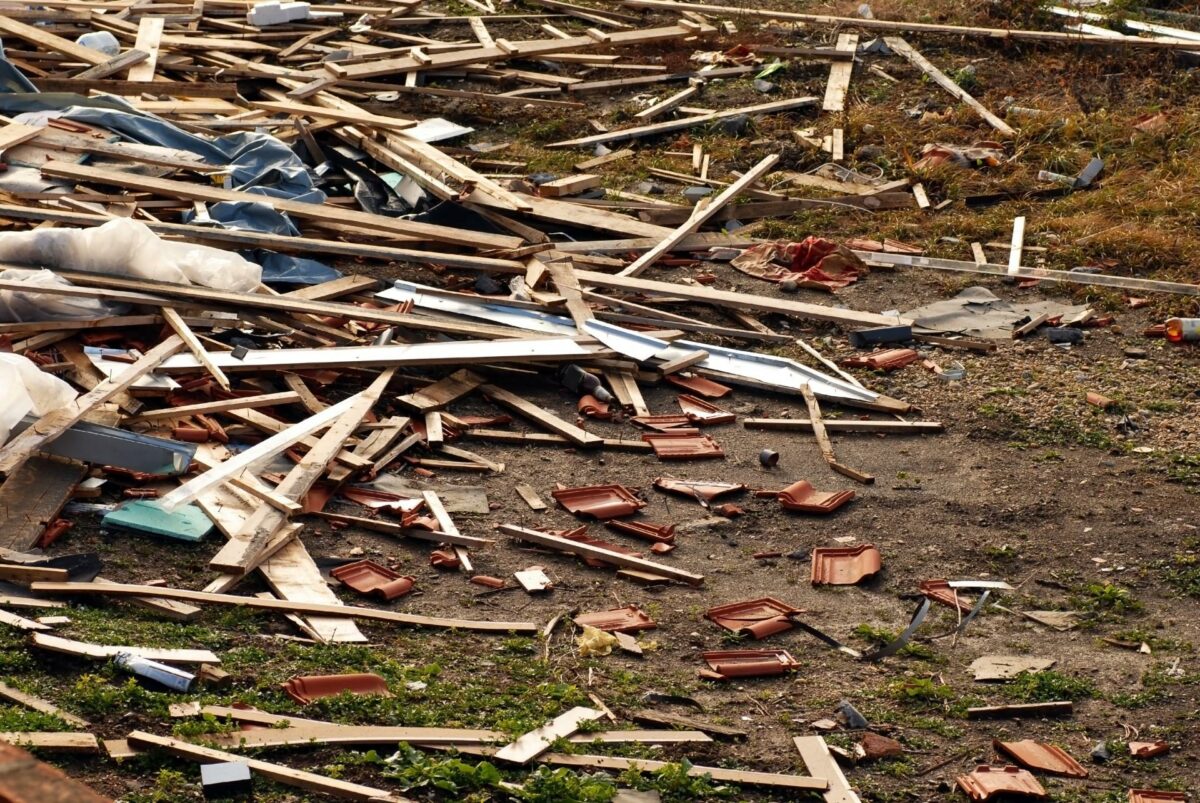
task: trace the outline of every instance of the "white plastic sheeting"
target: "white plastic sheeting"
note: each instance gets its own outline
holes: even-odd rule
[[[42,371],[26,357],[9,353],[0,353],[0,444],[6,442],[13,427],[29,412],[41,417],[66,405],[76,398],[77,392],[64,381]]]

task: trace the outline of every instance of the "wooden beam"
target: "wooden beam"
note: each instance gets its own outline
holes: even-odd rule
[[[616,275],[624,277],[636,277],[681,241],[696,231],[710,218],[746,188],[753,184],[779,160],[779,156],[773,154],[764,158],[747,171],[701,210],[698,206],[689,219],[672,232],[662,243],[642,255],[634,262]]]
[[[147,53],[148,58],[133,66],[128,73],[128,80],[134,82],[154,82],[157,64],[159,47],[162,40],[165,21],[164,17],[147,15],[140,18],[134,48]]]
[[[102,382],[90,391],[74,400],[64,407],[55,410],[41,418],[0,449],[0,475],[8,475],[43,447],[82,419],[88,412],[130,386],[138,379],[153,370],[165,359],[183,348],[185,343],[177,336],[172,336],[153,348],[136,362],[112,378]]]
[[[213,604],[263,610],[273,610],[305,614],[313,613],[369,621],[376,621],[420,627],[453,628],[483,632],[537,633],[538,626],[531,622],[518,622],[471,620],[424,616],[388,610],[211,593],[157,586],[66,582],[62,583],[34,583],[33,588],[44,593],[69,595],[132,596],[147,596],[181,600],[201,604]],[[35,633],[34,639],[55,638]],[[216,663],[215,659],[197,662]],[[204,651],[206,655],[215,658],[214,654]]]
[[[97,738],[93,733],[55,732],[24,732],[0,732],[0,741],[23,747],[45,750],[52,750],[76,753],[98,753],[100,748]]]
[[[498,750],[494,757],[500,760],[524,765],[548,750],[557,739],[568,737],[580,729],[585,723],[597,720],[605,716],[604,712],[581,706],[577,706],[560,715],[547,724],[526,733]]]
[[[221,388],[227,392],[231,390],[229,379],[221,369],[213,363],[203,345],[191,330],[183,319],[173,308],[165,307],[160,310],[166,322],[179,338],[183,340],[187,347],[200,362]]]
[[[491,384],[484,384],[481,389],[487,397],[529,419],[546,429],[567,439],[577,446],[588,448],[603,446],[603,439],[576,426],[517,395]]]
[[[131,420],[141,421],[168,420],[199,414],[208,414],[234,410],[268,407],[297,403],[301,401],[300,395],[292,390],[275,393],[206,402],[145,412],[131,418]]]
[[[432,384],[408,394],[397,397],[396,401],[419,412],[424,413],[442,409],[454,401],[470,393],[482,385],[486,384],[486,379],[467,369],[461,369]]]
[[[802,737],[794,737],[794,743],[808,772],[815,776],[827,779],[828,786],[823,795],[825,803],[860,803],[859,798],[850,787],[842,771],[821,736],[806,736]]]
[[[801,387],[801,392],[809,412],[811,429],[818,444],[823,457],[831,469],[838,473],[865,484],[871,484],[875,481],[874,477],[861,472],[839,463],[836,458],[831,442],[826,431],[818,400],[810,385],[806,384]]]
[[[143,50],[131,49],[107,61],[77,73],[70,78],[57,80],[88,82],[106,78],[147,60],[150,54]],[[39,77],[32,79],[41,91],[63,91],[52,88],[55,79]]]
[[[663,295],[735,309],[765,311],[807,319],[825,321],[854,326],[884,326],[903,325],[911,322],[903,318],[849,310],[744,293],[718,290],[704,286],[694,287],[673,282],[664,282],[635,277],[615,276],[598,272],[575,270],[576,276],[582,284],[636,291],[657,295]]]
[[[505,534],[524,541],[550,547],[557,550],[585,557],[597,558],[605,562],[619,566],[643,571],[696,586],[703,584],[705,577],[684,570],[576,541],[509,524],[500,524],[497,529]],[[44,584],[34,583],[33,590],[39,590]]]
[[[34,44],[46,50],[65,55],[76,61],[81,61],[91,65],[100,65],[109,61],[110,57],[106,54],[51,33],[39,27],[20,22],[6,16],[0,16],[0,32]]]
[[[831,66],[826,88],[822,109],[827,112],[841,113],[845,110],[846,97],[852,75],[854,63],[853,59],[856,52],[859,38],[857,34],[841,33],[838,37],[836,49],[839,53],[849,54],[848,58],[834,62]]]
[[[0,154],[10,148],[28,141],[40,135],[42,131],[41,127],[32,126],[14,122],[6,124],[0,131]]]
[[[220,657],[208,650],[147,648],[124,645],[102,645],[79,641],[44,633],[34,633],[30,637],[33,646],[52,651],[92,660],[109,660],[121,653],[128,653],[137,657],[168,663],[195,664],[220,664]],[[162,589],[157,586],[138,586],[148,592],[140,596],[158,597]],[[88,583],[84,584],[97,589],[120,589],[126,586]]]
[[[828,431],[855,433],[856,432],[902,434],[938,433],[944,431],[943,423],[934,421],[912,421],[878,420],[826,419],[823,424]],[[779,419],[752,418],[743,420],[744,427],[750,429],[812,432],[812,422],[807,419]]]
[[[340,780],[224,751],[192,744],[173,738],[154,735],[143,731],[134,731],[128,735],[128,740],[133,746],[158,749],[177,757],[205,763],[224,763],[229,762],[245,764],[257,774],[278,783],[337,798],[365,803],[412,803],[409,799],[386,790]]]
[[[36,546],[47,526],[53,523],[64,506],[71,498],[78,484],[85,477],[87,469],[83,464],[35,456],[28,460],[11,472],[0,487],[0,548],[24,551]]]
[[[277,210],[299,218],[332,223],[351,223],[384,232],[389,232],[478,249],[487,248],[516,248],[523,243],[517,238],[431,224],[412,222],[330,205],[304,202],[272,197],[271,205]],[[41,167],[43,175],[116,186],[165,196],[212,202],[226,201],[261,203],[263,196],[253,193],[188,182],[142,176],[131,173],[52,160]]]
[[[889,48],[905,58],[932,80],[953,96],[971,108],[991,126],[1005,136],[1016,136],[1016,131],[980,103],[952,79],[930,62],[903,39],[899,37],[885,37],[885,41]]]

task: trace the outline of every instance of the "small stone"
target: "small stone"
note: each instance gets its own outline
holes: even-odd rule
[[[711,195],[713,191],[711,187],[693,186],[685,189],[681,194],[687,199],[694,202]]]
[[[748,115],[743,114],[739,114],[731,117],[725,118],[719,122],[719,127],[723,133],[732,136],[736,136],[741,135],[749,124],[750,120]]]
[[[852,729],[860,729],[867,728],[869,724],[865,717],[847,700],[842,699],[836,706],[835,710],[846,726]]]
[[[775,84],[769,81],[762,79],[755,79],[752,84],[754,89],[759,92],[764,94],[769,93],[775,89]]]
[[[1090,754],[1092,760],[1097,763],[1105,763],[1111,759],[1111,754],[1105,741],[1098,741],[1093,747]]]
[[[364,555],[364,549],[360,547],[354,547],[350,549],[348,554],[352,557],[358,557]]]
[[[782,292],[789,293],[796,293],[799,289],[799,285],[794,279],[787,279],[780,282],[779,287]]]
[[[860,744],[863,749],[865,760],[874,760],[899,756],[904,753],[904,746],[898,741],[869,731],[864,733]]]

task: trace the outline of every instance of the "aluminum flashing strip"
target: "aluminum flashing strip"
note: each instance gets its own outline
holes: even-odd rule
[[[212,352],[208,355],[218,367],[226,371],[255,371],[279,369],[307,369],[360,367],[485,364],[510,361],[519,362],[535,360],[570,360],[594,356],[594,352],[583,346],[573,337],[546,337],[495,341],[475,340],[378,346],[252,350],[239,359],[230,352]],[[192,354],[180,354],[163,362],[159,369],[169,373],[195,372],[204,368]]]
[[[827,375],[789,359],[682,340],[671,343],[611,324],[597,321],[590,321],[585,324],[585,331],[613,350],[642,362],[654,357],[667,361],[686,357],[699,351],[707,352],[709,356],[694,367],[772,385],[782,390],[796,392],[805,385],[810,385],[814,393],[825,398],[873,402],[878,399],[878,394]]]
[[[438,294],[434,288],[397,279],[393,287],[377,293],[376,297],[392,302],[412,301],[415,307],[486,320],[494,324],[507,325],[515,328],[555,335],[574,336],[578,332],[572,318],[559,316],[500,303],[474,302]]]

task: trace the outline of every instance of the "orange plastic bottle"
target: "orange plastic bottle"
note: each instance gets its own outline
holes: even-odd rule
[[[1194,341],[1200,340],[1200,318],[1170,318],[1165,322],[1166,330],[1165,335],[1167,340],[1171,342]]]

